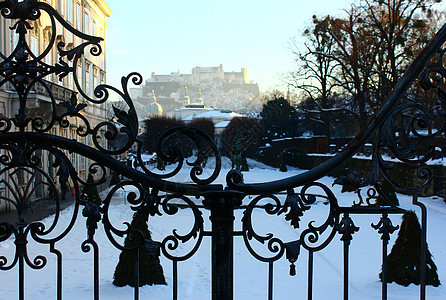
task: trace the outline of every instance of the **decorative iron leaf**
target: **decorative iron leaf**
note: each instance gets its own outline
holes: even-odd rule
[[[348,213],[345,213],[343,217],[339,224],[337,225],[337,229],[340,234],[342,234],[341,240],[345,242],[346,244],[350,244],[350,243],[353,238],[353,234],[358,231],[359,231],[359,227],[355,227],[353,220],[350,218]]]
[[[387,245],[390,239],[390,236],[393,232],[399,228],[399,226],[393,226],[392,222],[391,221],[388,217],[387,213],[384,213],[380,220],[376,225],[372,223],[371,226],[376,230],[378,230],[378,233],[382,234],[381,238]]]
[[[119,123],[123,124],[126,127],[122,128],[121,127],[121,132],[127,132],[131,137],[136,138],[138,131],[138,120],[136,112],[133,108],[129,109],[128,113],[114,106],[112,106],[116,117]]]
[[[78,103],[78,101],[75,93],[72,93],[71,98],[70,96],[70,101],[64,101],[61,105],[68,109],[67,110],[67,111],[69,115],[75,115],[77,114],[87,106],[85,103]]]
[[[288,195],[282,208],[278,213],[278,215],[287,212],[289,207],[289,211],[285,216],[285,220],[290,221],[290,223],[295,229],[299,228],[299,223],[303,214],[303,212],[310,209],[310,207],[305,205],[304,204],[298,194],[292,193],[288,194]]]
[[[333,186],[337,184],[342,186],[342,188],[341,192],[350,192],[355,191],[359,188],[363,187],[364,183],[357,173],[353,171],[351,171],[345,176],[341,176],[338,178],[334,180]]]
[[[70,68],[68,64],[62,60],[58,60],[60,61],[55,65],[55,72],[58,76],[59,74],[59,80],[62,81],[62,79],[68,75],[72,69],[73,68]]]

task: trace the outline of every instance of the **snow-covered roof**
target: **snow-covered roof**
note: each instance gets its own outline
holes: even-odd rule
[[[210,118],[231,119],[235,117],[244,117],[243,115],[233,112],[222,112],[218,110],[211,110],[198,114],[194,115],[190,115],[183,119],[185,121],[189,121],[198,118]]]
[[[230,122],[230,120],[225,120],[220,122],[216,124],[215,123],[215,128],[226,128]]]

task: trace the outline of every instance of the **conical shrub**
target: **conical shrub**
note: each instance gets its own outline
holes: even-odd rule
[[[139,286],[158,284],[166,284],[165,278],[163,273],[163,269],[160,263],[159,257],[151,255],[145,250],[145,245],[141,242],[140,238],[131,239],[128,235],[123,243],[126,248],[136,248],[140,243],[139,254]],[[113,284],[120,287],[128,285],[134,287],[135,285],[135,251],[122,251],[120,255],[119,260],[114,273],[114,279]],[[140,232],[145,240],[151,240],[151,235],[147,225],[147,218],[143,215],[136,212],[130,225],[133,232],[138,231]]]
[[[403,286],[407,286],[413,283],[417,285],[421,284],[421,228],[416,214],[412,211],[408,211],[403,215],[403,219],[399,233],[391,252],[388,256],[388,283],[394,282]],[[440,283],[437,272],[437,268],[432,258],[430,251],[426,248],[426,285],[439,286]],[[379,277],[382,281],[382,272]]]

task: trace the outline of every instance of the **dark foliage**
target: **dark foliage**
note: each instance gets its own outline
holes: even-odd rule
[[[282,151],[278,157],[279,163],[279,171],[283,172],[287,172],[287,167],[285,159],[286,151]]]
[[[380,196],[378,198],[376,204],[382,206],[389,206],[394,205],[398,206],[399,205],[399,201],[395,192],[395,187],[388,182],[387,180],[383,180],[382,184],[379,187],[379,192]]]
[[[87,185],[84,185],[82,189],[81,196],[82,199],[96,205],[101,205],[101,201],[99,193],[95,184],[94,186],[94,179],[91,173],[90,175],[89,173],[87,181]]]
[[[283,98],[279,98],[268,102],[264,105],[260,114],[261,118],[260,123],[260,136],[263,141],[270,141],[274,139],[299,136],[300,132],[300,127],[299,116],[295,108],[290,105],[288,101]]]
[[[215,128],[214,124],[211,119],[207,118],[198,118],[200,119],[195,119],[187,124],[186,126],[195,128],[200,130],[206,133],[210,138],[214,140],[214,134]]]
[[[421,228],[416,215],[413,211],[408,211],[403,215],[403,219],[397,239],[388,257],[388,283],[394,282],[401,285],[406,286],[410,285],[412,283],[419,285],[421,280]],[[440,283],[437,272],[437,268],[432,259],[432,255],[427,248],[426,259],[426,285],[439,286]],[[380,278],[382,278],[382,274],[380,274]]]
[[[141,234],[144,240],[151,240],[151,235],[147,225],[147,217],[140,213],[136,212],[130,225],[131,230],[138,233],[128,235],[123,243],[126,248],[136,248],[139,244],[139,286],[158,284],[166,284],[165,278],[163,273],[163,269],[160,263],[159,257],[151,255],[145,251],[145,247],[143,242],[141,242]],[[128,285],[134,287],[135,285],[135,268],[135,251],[122,251],[120,255],[118,264],[115,269],[113,285],[118,286],[124,286]]]
[[[145,121],[145,131],[143,135],[144,145],[145,148],[142,150],[152,153],[156,151],[158,143],[163,133],[172,128],[180,126],[184,126],[184,122],[180,120],[177,120],[173,118],[164,117],[160,117],[156,116],[158,117],[153,117]],[[178,138],[174,140],[174,143],[179,145],[180,142]]]
[[[145,121],[145,131],[142,137],[144,141],[145,149],[143,150],[151,153],[156,152],[161,136],[168,130],[177,127],[183,126],[196,128],[206,133],[213,139],[214,137],[214,123],[209,119],[196,119],[186,124],[183,121],[172,118],[164,117],[153,117]],[[181,150],[184,156],[187,157],[191,156],[196,146],[191,139],[184,135],[177,133],[168,138],[168,140],[164,143],[169,146],[174,146]],[[164,163],[158,160],[158,168],[162,169],[164,167]]]
[[[229,156],[234,144],[237,139],[242,150],[242,157],[252,157],[257,150],[257,147],[256,147],[259,136],[260,130],[260,124],[258,119],[239,117],[237,118],[233,118],[223,132],[221,136],[221,141],[220,150],[223,155]]]

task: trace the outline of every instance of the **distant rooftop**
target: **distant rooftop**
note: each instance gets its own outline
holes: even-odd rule
[[[220,119],[231,119],[235,117],[244,117],[243,115],[233,112],[228,112],[217,110],[211,110],[195,115],[190,115],[183,119],[185,121],[190,121],[197,118],[201,118]]]

